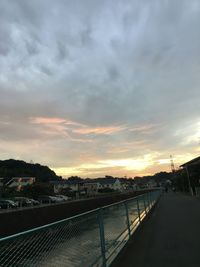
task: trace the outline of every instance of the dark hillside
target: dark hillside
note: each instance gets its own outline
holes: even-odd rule
[[[19,176],[26,177],[36,177],[36,180],[42,182],[47,182],[50,180],[58,180],[62,178],[58,176],[57,176],[55,172],[50,169],[49,167],[38,164],[27,163],[23,161],[19,160],[10,159],[8,160],[0,160],[0,177],[21,177]]]

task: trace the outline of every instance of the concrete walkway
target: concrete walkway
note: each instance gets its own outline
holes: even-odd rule
[[[119,256],[112,266],[113,267],[200,267],[200,198],[198,198],[171,192],[162,196],[160,201],[153,211],[149,218],[145,221],[143,226],[139,229],[129,244]]]

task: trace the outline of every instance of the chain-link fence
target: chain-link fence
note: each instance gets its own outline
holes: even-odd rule
[[[160,191],[156,190],[142,195],[79,215],[40,227],[8,237],[0,239],[0,267],[63,267],[65,266],[70,267],[109,266],[122,248],[127,242],[137,227],[147,214],[156,202],[160,195]]]

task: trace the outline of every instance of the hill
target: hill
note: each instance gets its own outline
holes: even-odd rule
[[[25,161],[10,159],[8,160],[0,160],[0,177],[21,177],[19,176],[26,177],[36,177],[36,181],[45,182],[47,182],[51,180],[59,180],[63,178],[61,177],[56,175],[56,173],[49,168],[49,167],[38,164],[26,163]]]

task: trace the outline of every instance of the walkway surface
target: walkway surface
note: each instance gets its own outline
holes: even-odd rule
[[[200,198],[193,197],[171,192],[167,194],[164,194],[148,219],[144,223],[144,224],[138,231],[130,243],[119,256],[116,262],[111,267],[190,267],[200,267]]]

